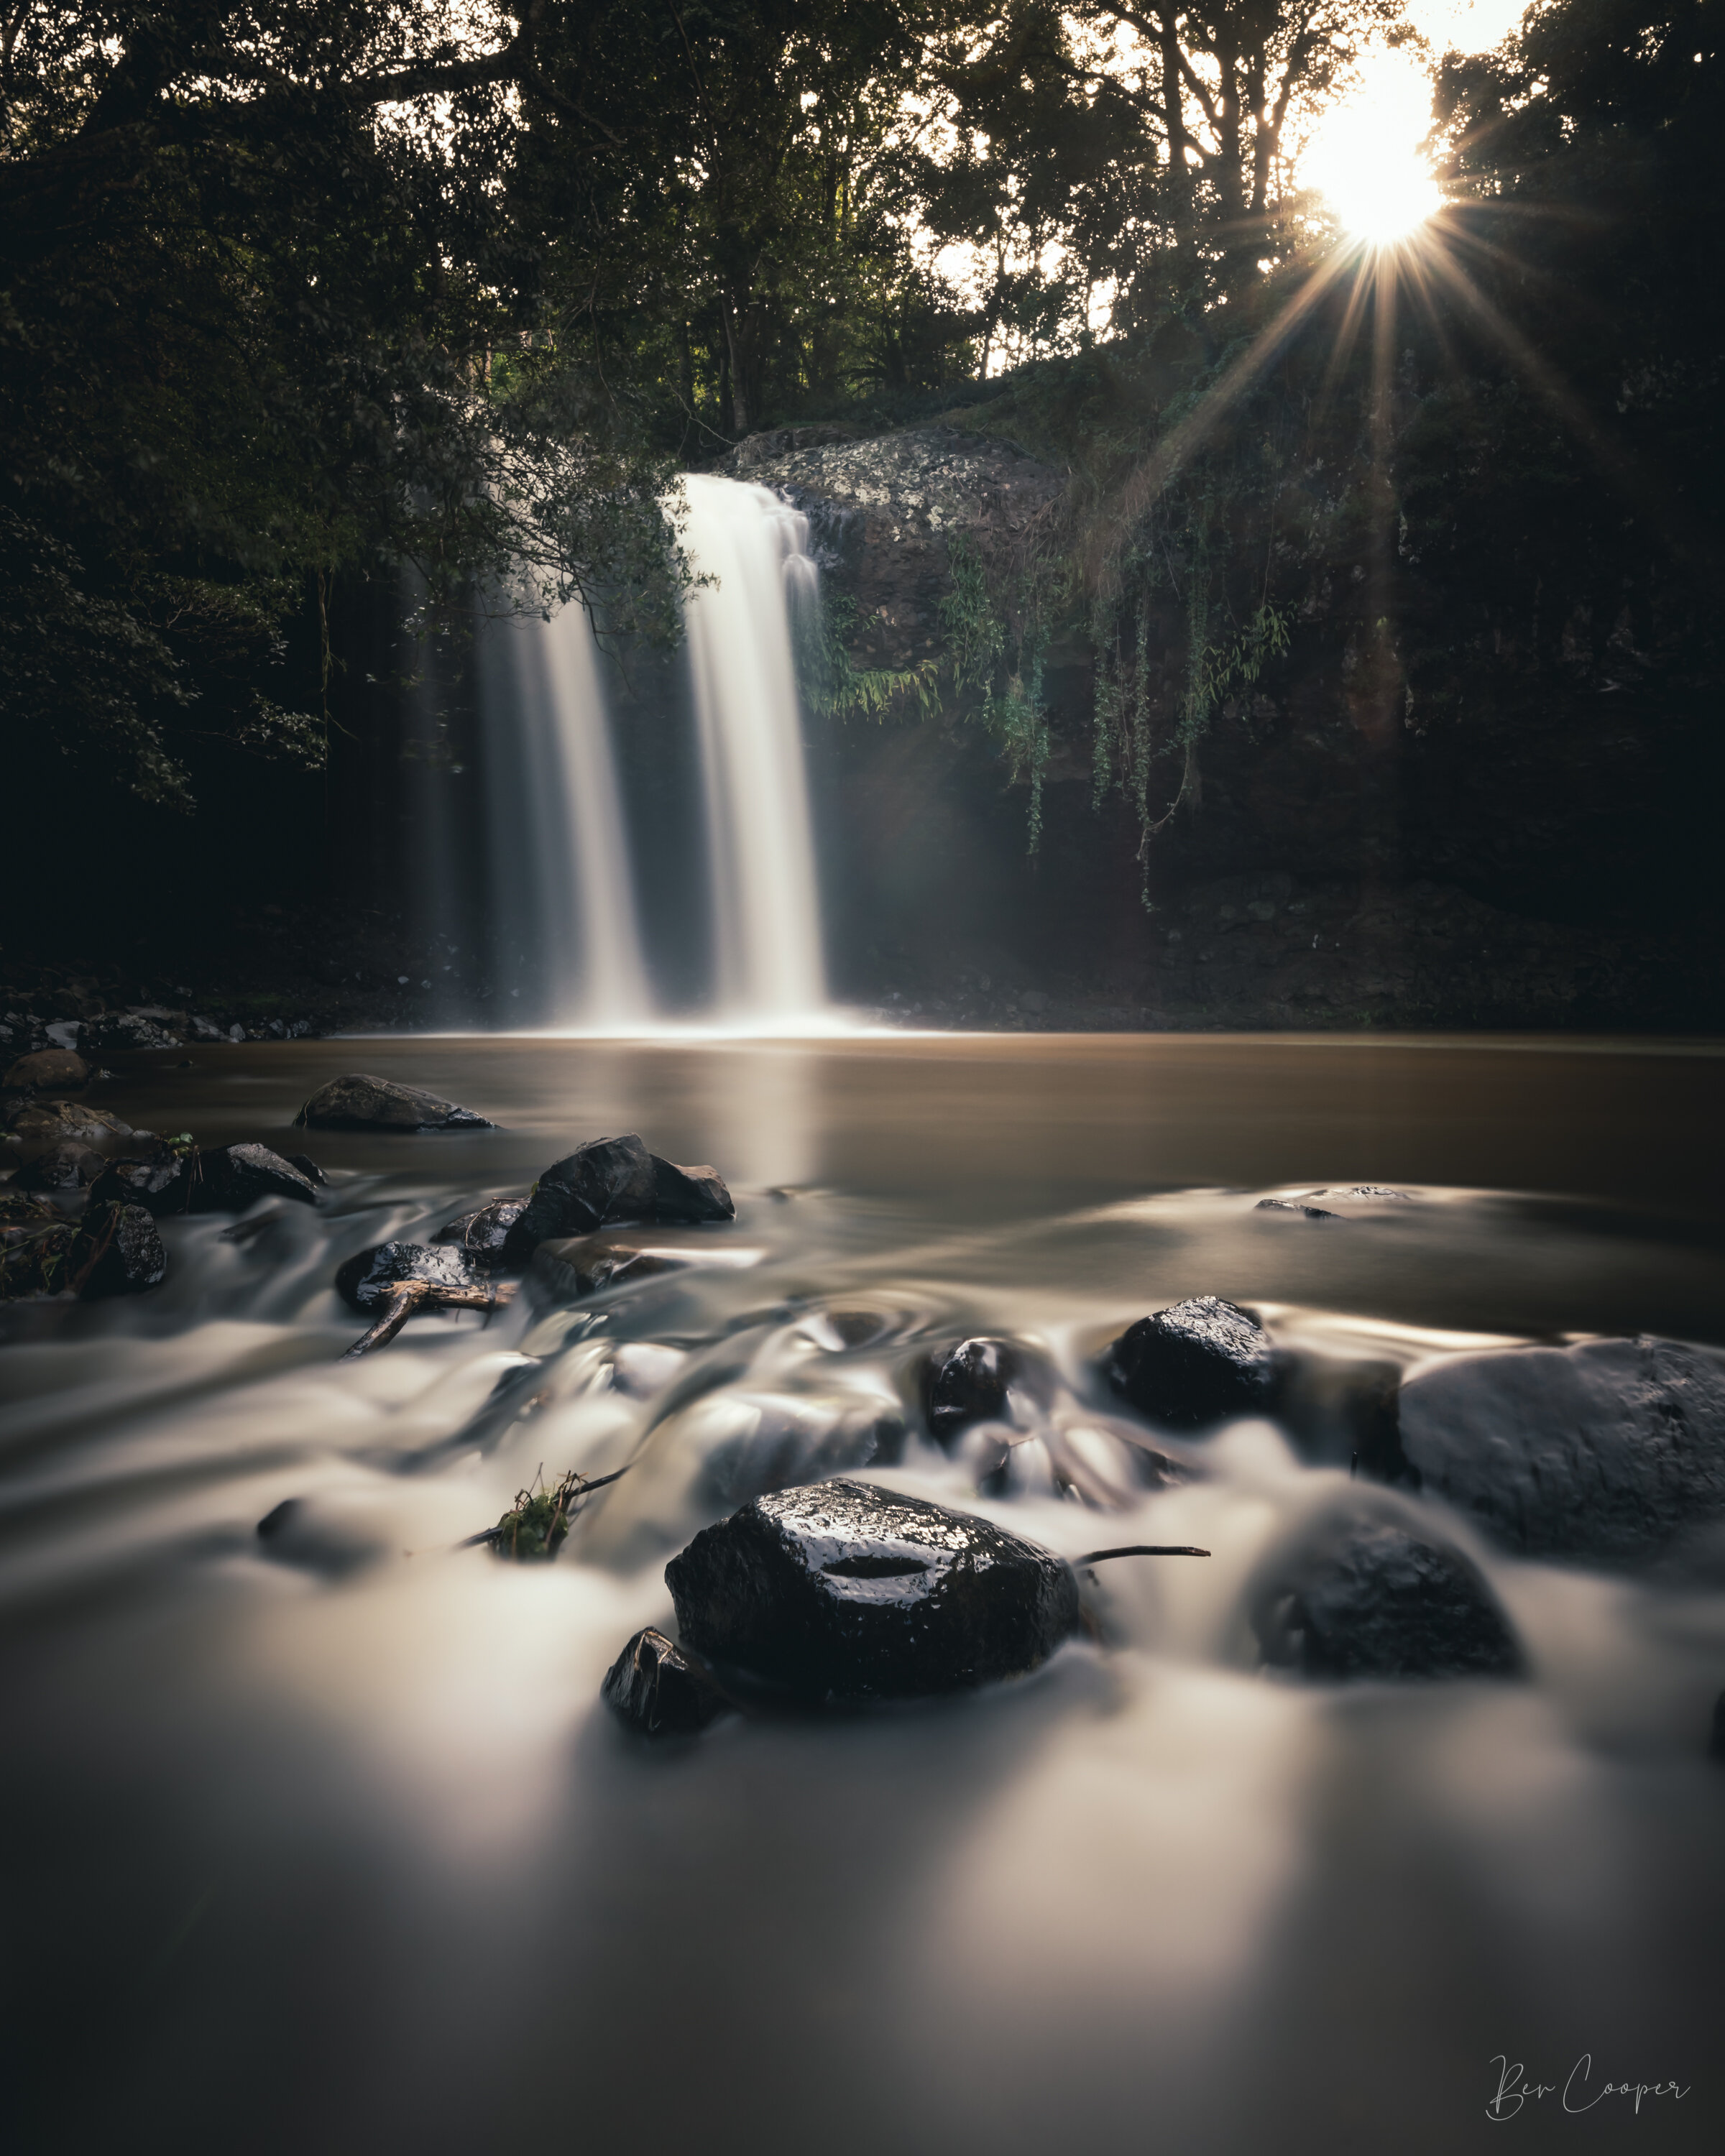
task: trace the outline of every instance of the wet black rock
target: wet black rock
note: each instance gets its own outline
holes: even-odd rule
[[[280,1502],[256,1523],[259,1553],[274,1561],[332,1579],[342,1578],[372,1564],[386,1553],[386,1547],[377,1532],[313,1501],[291,1497]]]
[[[446,1223],[433,1240],[439,1244],[456,1244],[476,1263],[494,1264],[501,1259],[510,1231],[525,1209],[525,1199],[501,1199]]]
[[[92,1186],[92,1198],[142,1204],[157,1218],[243,1211],[261,1199],[280,1198],[315,1204],[316,1188],[284,1158],[260,1144],[244,1143],[206,1150],[188,1147],[181,1152],[162,1145],[146,1157],[119,1159],[108,1166]]]
[[[331,1081],[306,1101],[295,1121],[300,1127],[328,1129],[393,1130],[419,1132],[495,1127],[488,1119],[426,1091],[365,1074],[348,1074]]]
[[[1522,1657],[1507,1620],[1479,1571],[1457,1552],[1385,1521],[1353,1521],[1333,1525],[1274,1563],[1253,1604],[1253,1624],[1266,1661],[1320,1680],[1508,1677],[1522,1673]]]
[[[78,1140],[66,1140],[35,1154],[21,1167],[13,1179],[15,1186],[24,1190],[69,1189],[95,1183],[108,1166],[107,1158],[89,1145]]]
[[[983,1520],[845,1479],[765,1495],[700,1534],[665,1569],[683,1638],[726,1673],[812,1700],[864,1701],[944,1692],[1021,1673],[1043,1661],[1077,1625],[1080,1608],[1075,1575],[1063,1559]]]
[[[754,1497],[858,1470],[895,1465],[902,1458],[906,1431],[903,1418],[894,1410],[863,1401],[837,1406],[816,1399],[731,1395],[736,1408],[754,1409],[753,1425],[721,1440],[707,1455],[700,1475],[700,1493],[715,1507],[735,1507]]]
[[[653,1159],[639,1136],[629,1134],[590,1142],[548,1168],[540,1178],[506,1238],[503,1254],[507,1263],[523,1267],[538,1245],[553,1238],[578,1238],[603,1226],[654,1220],[656,1209],[656,1178]]]
[[[1591,1342],[1568,1348],[1527,1348],[1458,1357],[1415,1378],[1401,1389],[1401,1446],[1424,1491],[1471,1514],[1504,1547],[1529,1557],[1576,1559],[1615,1566],[1637,1565],[1657,1557],[1687,1532],[1725,1517],[1725,1357],[1678,1342],[1647,1337]]]
[[[655,1216],[660,1223],[691,1224],[734,1219],[736,1207],[726,1186],[715,1169],[706,1165],[680,1166],[654,1154],[650,1156],[655,1180]]]
[[[320,1166],[307,1155],[300,1153],[281,1156],[312,1184],[318,1188],[328,1188],[328,1178]]]
[[[645,1627],[629,1640],[603,1679],[601,1697],[631,1730],[649,1737],[696,1733],[726,1709],[730,1703],[699,1664],[657,1630]]]
[[[23,1056],[11,1065],[1,1082],[7,1090],[34,1091],[81,1088],[89,1082],[90,1068],[74,1050],[50,1048]]]
[[[422,1245],[393,1240],[360,1252],[340,1266],[334,1282],[338,1293],[355,1309],[367,1312],[391,1300],[391,1291],[407,1281],[423,1281],[434,1290],[471,1291],[484,1287],[484,1279],[460,1250],[447,1245]]]
[[[539,1245],[531,1261],[535,1279],[557,1297],[584,1297],[611,1287],[619,1287],[685,1269],[684,1262],[671,1254],[636,1249],[596,1237],[556,1239]]]
[[[317,1194],[313,1182],[289,1160],[259,1143],[241,1143],[201,1152],[196,1156],[197,1174],[191,1209],[195,1212],[241,1211],[261,1199],[275,1197],[315,1205]]]
[[[67,1260],[68,1279],[83,1300],[89,1301],[146,1291],[159,1285],[167,1274],[167,1257],[151,1214],[140,1204],[93,1201],[84,1214]]]
[[[1102,1361],[1103,1373],[1112,1389],[1140,1413],[1172,1429],[1198,1429],[1228,1418],[1271,1412],[1277,1391],[1277,1369],[1267,1336],[1250,1312],[1212,1296],[1185,1301],[1137,1321],[1111,1345]]]
[[[1011,1341],[976,1337],[931,1356],[926,1367],[923,1400],[930,1430],[938,1441],[948,1445],[966,1427],[975,1421],[1002,1419],[1006,1415],[1009,1389],[1023,1370],[1023,1355]]]

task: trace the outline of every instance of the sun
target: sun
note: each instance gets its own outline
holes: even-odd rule
[[[1430,84],[1425,74],[1403,53],[1384,52],[1375,56],[1357,92],[1320,118],[1300,155],[1301,182],[1321,192],[1349,235],[1369,246],[1388,246],[1407,238],[1442,207],[1443,196],[1420,145],[1431,126]]]

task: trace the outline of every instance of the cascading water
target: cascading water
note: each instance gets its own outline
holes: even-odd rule
[[[717,580],[690,593],[684,611],[703,774],[711,870],[716,1015],[726,1021],[782,1025],[819,1014],[827,1000],[819,900],[791,638],[792,599],[815,603],[817,569],[806,552],[807,521],[764,487],[699,474],[685,478],[687,514],[680,537],[696,570]]]
[[[518,921],[539,1020],[556,1028],[608,1033],[634,1029],[651,1017],[652,1000],[636,911],[629,842],[592,629],[583,607],[571,603],[547,621],[527,619],[493,628],[490,657],[506,670],[502,700],[516,721],[508,730],[488,729],[491,752],[492,847],[501,919]]]

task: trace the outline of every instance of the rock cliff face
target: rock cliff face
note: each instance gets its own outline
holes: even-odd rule
[[[834,722],[824,848],[838,973],[843,991],[951,1022],[1272,1026],[1331,1024],[1567,1024],[1702,1023],[1720,998],[1718,968],[1637,894],[1661,846],[1684,848],[1686,789],[1648,747],[1656,732],[1605,702],[1557,737],[1507,708],[1428,730],[1423,714],[1385,716],[1355,693],[1339,599],[1345,572],[1314,553],[1282,564],[1301,622],[1291,660],[1250,695],[1224,703],[1199,747],[1199,783],[1149,853],[1151,910],[1142,905],[1138,820],[1117,793],[1093,807],[1091,654],[1074,628],[1045,654],[1050,737],[1040,854],[1027,856],[1024,788],[1011,785],[999,747],[977,722],[976,698],[944,694],[937,711]],[[998,438],[937,424],[862,439],[835,427],[782,429],[745,441],[728,461],[734,475],[773,486],[805,512],[827,589],[855,605],[850,651],[858,669],[904,670],[942,654],[953,541],[963,533],[991,557],[1059,521],[1068,476]],[[1179,790],[1178,757],[1167,753],[1152,765],[1153,814]],[[974,989],[983,978],[1016,991],[1010,1016]],[[1180,629],[1172,619],[1152,627],[1152,649]],[[1018,999],[1024,989],[1046,998],[1040,1015]]]
[[[949,542],[960,531],[992,541],[1020,534],[1038,517],[1046,516],[1065,492],[1065,478],[1005,442],[936,425],[870,439],[834,439],[838,428],[784,429],[740,444],[731,465],[736,475],[779,490],[810,517],[812,546],[835,589],[853,598],[858,609],[853,655],[861,668],[901,670],[936,655],[941,645],[940,602],[952,591]]]

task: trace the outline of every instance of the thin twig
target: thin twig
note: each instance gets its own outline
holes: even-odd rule
[[[1211,1553],[1209,1550],[1194,1546],[1158,1546],[1133,1545],[1104,1549],[1093,1552],[1074,1561],[1080,1565],[1088,1565],[1114,1558],[1141,1555],[1209,1557]]]

